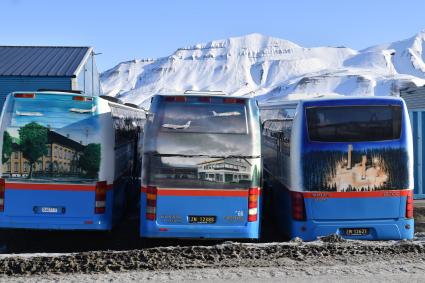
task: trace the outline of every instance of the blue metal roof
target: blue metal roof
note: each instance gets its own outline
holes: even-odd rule
[[[71,77],[75,75],[80,65],[91,48],[89,47],[64,47],[30,46],[0,46],[0,76],[50,76]]]

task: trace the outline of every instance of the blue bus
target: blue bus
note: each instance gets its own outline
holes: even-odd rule
[[[413,204],[413,172],[412,135],[408,113],[403,99],[392,97],[370,97],[346,98],[328,98],[260,104],[262,124],[262,148],[264,160],[264,181],[270,189],[266,202],[270,206],[280,231],[290,238],[298,237],[307,241],[314,240],[318,237],[333,234],[337,234],[350,239],[380,240],[397,239],[412,239],[414,233]]]
[[[260,231],[260,211],[261,148],[261,138],[258,107],[254,99],[242,97],[232,97],[207,93],[187,92],[182,95],[157,95],[153,97],[146,124],[143,151],[141,202],[141,215],[140,236],[148,238],[211,238],[258,239]]]
[[[0,120],[1,161],[0,196],[0,228],[9,229],[90,230],[109,230],[119,220],[127,206],[132,190],[137,189],[131,187],[133,183],[131,177],[136,175],[141,165],[142,133],[145,115],[142,110],[98,97],[91,97],[76,93],[46,91],[44,92],[15,92],[7,96]]]

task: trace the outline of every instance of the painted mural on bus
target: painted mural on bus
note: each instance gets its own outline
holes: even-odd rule
[[[303,176],[304,186],[307,191],[334,191],[339,192],[362,191],[391,190],[397,190],[401,188],[407,188],[409,184],[408,165],[408,155],[405,149],[398,147],[390,147],[386,146],[371,148],[370,147],[364,148],[360,145],[349,144],[342,146],[346,148],[321,151],[311,151],[304,154],[303,163]]]
[[[75,100],[65,101],[47,100],[43,101],[45,108],[37,105],[37,109],[31,109],[35,106],[25,100],[15,101],[8,125],[3,134],[2,157],[2,178],[11,179],[18,181],[36,180],[46,182],[95,182],[98,178],[101,160],[101,145],[98,139],[99,122],[96,116],[92,116],[92,104],[83,103]],[[64,106],[70,110],[64,113]]]

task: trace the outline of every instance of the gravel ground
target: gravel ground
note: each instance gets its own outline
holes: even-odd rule
[[[307,243],[295,241],[285,243],[245,244],[229,242],[212,246],[174,247],[160,247],[141,250],[88,252],[58,255],[28,255],[4,256],[0,258],[1,281],[17,282],[54,281],[58,282],[65,281],[81,282],[88,281],[138,281],[143,280],[157,282],[178,281],[247,282],[263,280],[276,281],[306,282],[312,280],[326,282],[343,280],[353,282],[368,280],[393,282],[402,280],[423,281],[425,266],[425,237],[421,235],[414,241],[365,242],[361,241],[346,241],[337,236],[330,236],[318,241]]]
[[[37,282],[41,281],[60,282],[84,282],[91,281],[106,282],[149,281],[153,282],[186,281],[219,282],[257,282],[265,279],[269,282],[333,282],[337,281],[358,282],[362,281],[417,282],[425,280],[425,233],[417,233],[414,241],[391,241],[383,242],[347,241],[335,235],[329,236],[314,242],[305,243],[299,240],[288,242],[267,242],[281,240],[268,237],[264,243],[207,242],[195,241],[188,242],[168,241],[146,245],[141,241],[135,227],[138,221],[133,221],[117,231],[108,235],[103,234],[36,232],[15,232],[10,236],[14,247],[9,246],[0,252],[9,250],[9,254],[0,254],[0,282]],[[422,208],[416,209],[415,216],[418,231],[425,231],[425,202]]]

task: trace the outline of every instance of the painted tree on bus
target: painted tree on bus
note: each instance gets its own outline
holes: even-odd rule
[[[96,178],[98,174],[99,168],[100,170],[101,152],[101,146],[100,144],[90,143],[85,148],[79,160],[79,164],[80,168],[84,170],[86,174],[87,177],[92,178]]]
[[[24,158],[27,159],[30,165],[30,170],[28,178],[32,177],[33,166],[36,161],[43,156],[47,154],[47,149],[46,145],[48,141],[48,130],[46,127],[42,126],[35,122],[31,122],[18,130],[19,131],[20,145],[20,149],[22,153]]]
[[[6,130],[4,133],[3,139],[2,158],[2,162],[5,163],[9,160],[13,151],[12,144],[12,138],[8,132]]]

